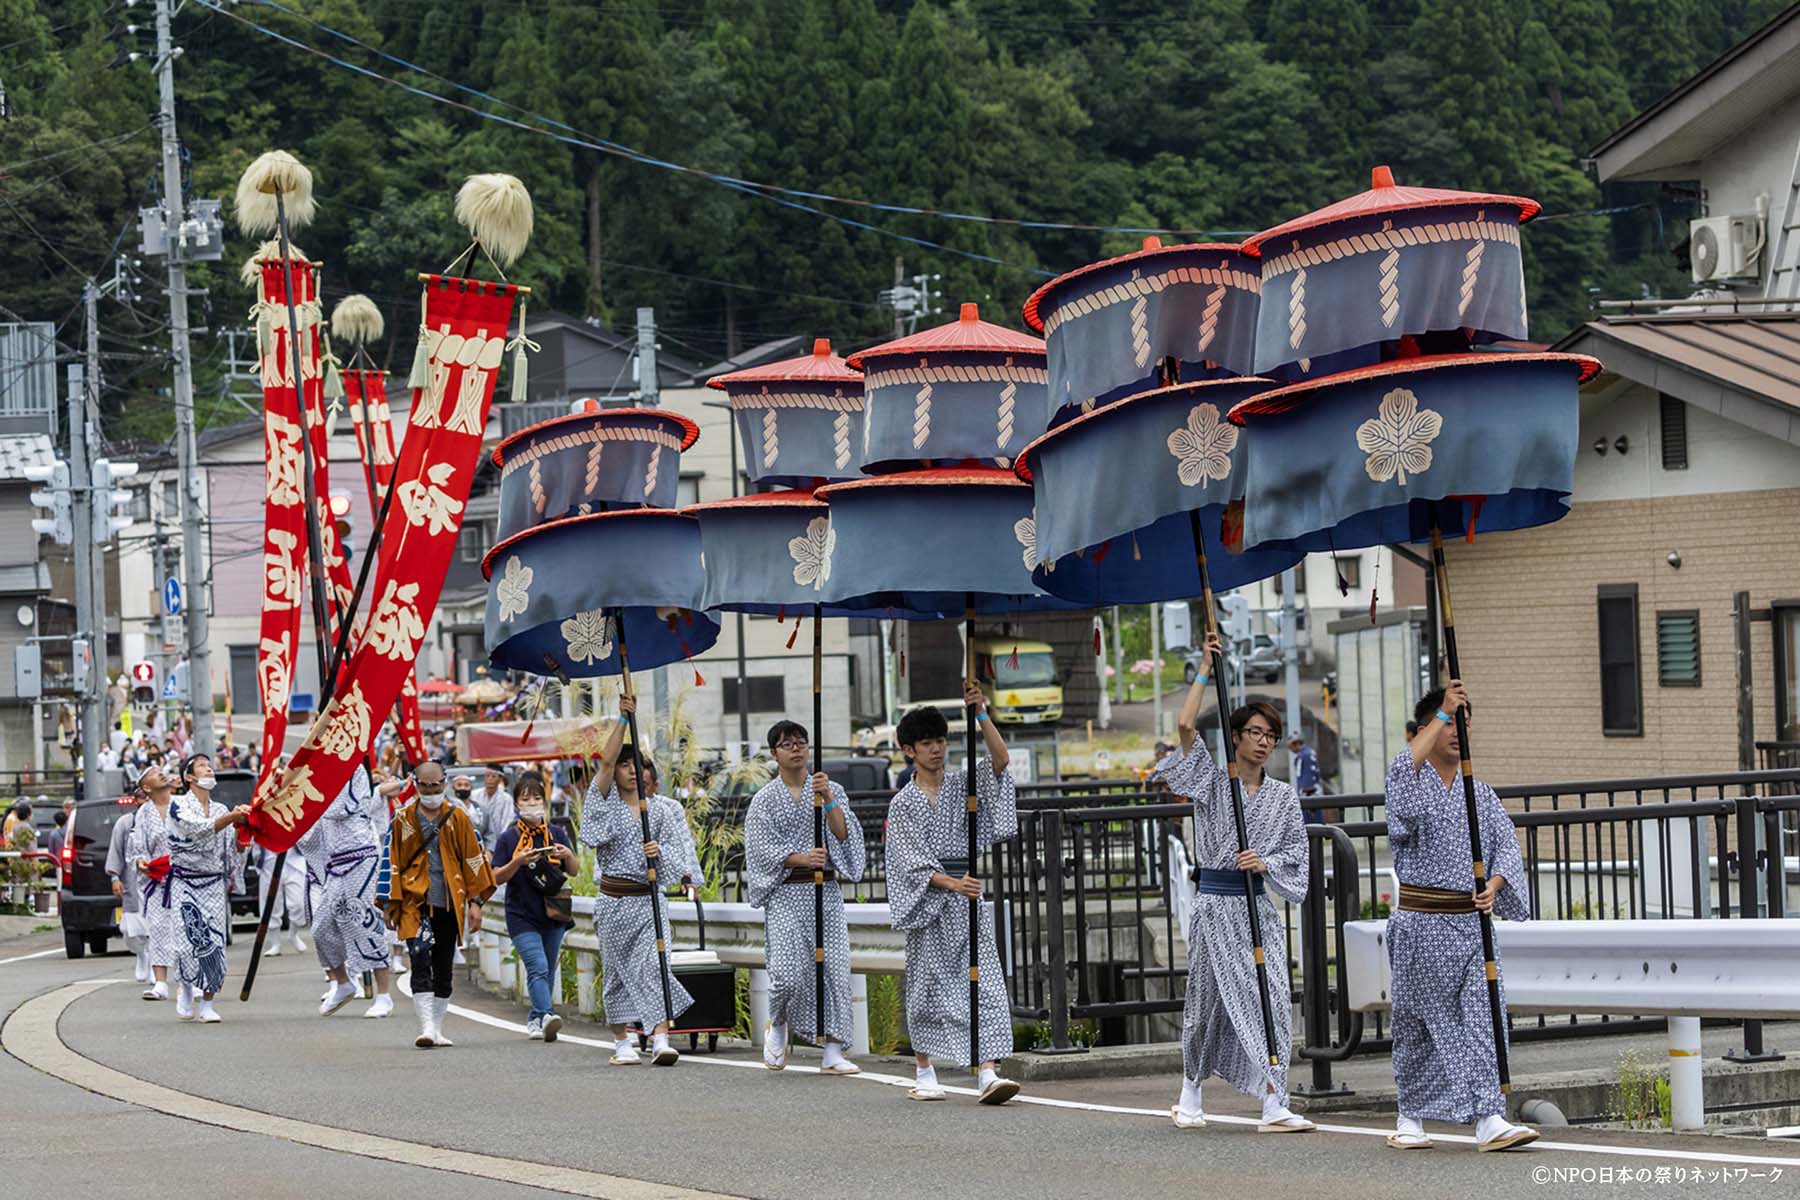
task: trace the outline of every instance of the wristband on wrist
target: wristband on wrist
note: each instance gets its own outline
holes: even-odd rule
[[[1197,683],[1203,686],[1206,686],[1210,684],[1210,677],[1204,674],[1199,674],[1197,673],[1195,678]]]
[[[976,720],[978,724],[987,719],[988,714],[983,710],[978,709],[976,713]]]
[[[1440,709],[1435,714],[1436,718],[1443,722],[1447,725],[1452,723],[1452,718]]]

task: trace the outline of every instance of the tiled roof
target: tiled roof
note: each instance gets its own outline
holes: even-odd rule
[[[24,480],[26,468],[49,465],[56,457],[50,437],[45,434],[0,436],[0,480]]]

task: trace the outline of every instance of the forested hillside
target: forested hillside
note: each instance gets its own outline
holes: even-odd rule
[[[178,101],[192,196],[229,197],[239,171],[263,148],[289,147],[314,169],[320,217],[298,242],[327,265],[328,298],[366,290],[387,310],[400,370],[410,361],[414,270],[443,267],[462,246],[449,210],[455,185],[472,170],[517,173],[537,198],[537,233],[513,276],[534,286],[537,302],[625,325],[637,305],[655,305],[668,349],[702,361],[784,334],[826,334],[850,344],[890,330],[893,314],[876,300],[896,271],[939,273],[946,304],[979,299],[986,318],[1017,324],[1019,303],[1048,275],[1136,245],[1147,228],[1171,237],[1231,239],[1366,186],[1371,164],[1388,162],[1402,182],[1523,192],[1546,206],[1525,240],[1535,336],[1554,339],[1582,318],[1596,295],[1679,294],[1686,278],[1677,255],[1692,201],[1651,187],[1598,188],[1580,161],[1593,144],[1784,7],[1778,0],[807,0],[297,0],[219,6],[190,0],[176,20]],[[75,320],[81,281],[135,241],[135,211],[159,191],[154,85],[146,3],[0,1],[0,71],[9,113],[0,134],[0,302],[24,319]],[[154,286],[127,312],[107,307],[108,419],[120,435],[156,435],[168,418],[161,405],[137,403],[166,380],[164,305]],[[234,276],[250,242],[235,235],[227,263],[198,272],[210,330],[241,323],[248,298]],[[217,378],[224,342],[200,337],[202,389]],[[208,420],[244,415],[227,401],[211,400]]]

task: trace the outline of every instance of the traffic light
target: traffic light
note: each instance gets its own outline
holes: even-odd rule
[[[154,663],[146,660],[134,664],[131,669],[132,700],[136,703],[155,703],[157,699],[157,669]]]
[[[30,493],[31,504],[47,511],[48,516],[34,517],[31,524],[35,532],[42,536],[47,536],[60,546],[73,544],[72,500],[70,467],[66,461],[58,460],[50,464],[26,467],[24,473],[29,482],[50,484],[49,489],[35,490]]]
[[[328,508],[338,549],[347,564],[353,559],[351,540],[353,533],[353,524],[351,516],[352,507],[349,495],[344,492],[332,492],[328,498]]]
[[[93,661],[89,639],[73,638],[71,644],[72,687],[76,695],[87,695],[92,680]]]
[[[131,502],[130,492],[119,484],[137,474],[140,466],[133,462],[118,462],[103,458],[93,461],[92,541],[95,546],[111,545],[115,535],[130,527],[133,522],[126,512]]]

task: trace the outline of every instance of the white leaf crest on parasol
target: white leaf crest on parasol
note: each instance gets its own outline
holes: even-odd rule
[[[276,195],[280,194],[290,231],[308,225],[315,215],[312,174],[289,152],[274,149],[261,155],[245,170],[238,183],[235,203],[236,221],[241,231],[252,236],[263,236],[275,232],[278,227]]]
[[[1014,523],[1013,530],[1016,539],[1023,549],[1022,558],[1027,571],[1034,571],[1041,563],[1036,543],[1037,533],[1034,517],[1025,517]],[[1054,570],[1054,563],[1043,563],[1047,572]]]
[[[381,338],[385,329],[384,319],[373,301],[364,294],[354,294],[346,297],[334,307],[331,317],[331,332],[334,337],[346,343],[365,345]]]
[[[503,270],[511,266],[524,251],[533,228],[533,210],[530,195],[520,180],[511,175],[494,173],[469,176],[459,190],[455,202],[455,217]]]
[[[1400,486],[1406,486],[1406,473],[1421,474],[1430,468],[1434,456],[1430,445],[1442,430],[1442,416],[1434,410],[1419,408],[1416,395],[1407,388],[1396,388],[1382,397],[1378,417],[1363,422],[1356,430],[1356,445],[1367,454],[1365,469],[1369,479],[1378,483],[1393,480]]]
[[[524,565],[517,555],[512,555],[496,588],[499,621],[506,622],[524,613],[529,603],[529,591],[534,578],[534,569]]]
[[[279,262],[281,258],[279,240],[271,239],[263,242],[258,248],[244,263],[240,270],[240,280],[246,287],[256,287],[260,283],[262,267],[265,262]],[[294,262],[308,261],[305,252],[290,240],[289,252]]]
[[[1184,427],[1171,433],[1166,442],[1169,451],[1178,461],[1178,477],[1182,485],[1189,487],[1199,485],[1204,489],[1210,481],[1224,481],[1231,472],[1231,455],[1238,441],[1238,430],[1233,424],[1220,421],[1218,408],[1209,402],[1191,408]]]
[[[598,609],[578,613],[560,624],[560,631],[572,661],[586,663],[603,661],[611,657],[613,650],[611,618],[604,610]]]
[[[792,574],[795,585],[803,587],[809,586],[818,592],[830,578],[832,556],[835,549],[836,534],[827,517],[820,516],[809,520],[804,535],[788,540],[788,551],[795,564]]]

